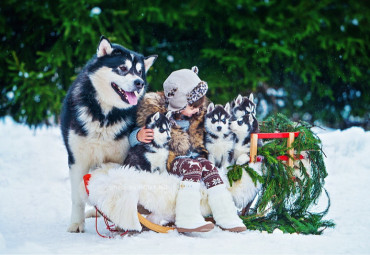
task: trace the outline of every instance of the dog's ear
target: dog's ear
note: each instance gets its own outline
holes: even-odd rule
[[[252,112],[252,113],[255,117],[256,113],[256,108],[257,106],[255,102],[254,101],[254,97],[252,93],[251,93],[249,97],[249,100],[253,103]]]
[[[148,71],[155,61],[157,59],[158,55],[152,55],[144,58],[145,73],[149,72]]]
[[[160,113],[158,112],[154,114],[152,118],[153,123],[154,122],[158,120],[160,116]]]
[[[224,108],[226,112],[230,115],[231,114],[230,105],[231,104],[227,103]]]
[[[215,107],[213,102],[212,102],[208,105],[207,109],[207,113],[209,113],[213,111]]]
[[[111,54],[113,50],[112,46],[110,42],[106,37],[102,36],[101,35],[99,46],[98,44],[97,53],[97,57],[100,57]]]
[[[235,100],[235,106],[239,106],[242,102],[243,101],[243,97],[239,94]]]
[[[253,100],[254,102],[254,97],[252,92],[249,97],[249,100],[254,103]]]

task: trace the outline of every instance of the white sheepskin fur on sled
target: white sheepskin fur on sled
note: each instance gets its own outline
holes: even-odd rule
[[[139,204],[152,213],[147,218],[154,223],[159,224],[163,221],[171,222],[175,222],[175,206],[179,183],[182,178],[177,176],[171,175],[165,172],[161,174],[139,171],[135,167],[122,166],[115,164],[105,164],[93,171],[88,184],[89,196],[86,193],[83,182],[81,185],[81,190],[83,198],[91,205],[95,206],[120,228],[124,229],[141,231],[142,228],[137,215],[137,207]],[[222,176],[225,184],[227,185],[233,197],[237,207],[242,208],[246,206],[249,202],[253,200],[258,191],[259,185],[256,187],[247,173],[243,171],[242,179],[236,182],[234,182],[231,188],[225,175]],[[204,217],[211,214],[211,210],[208,204],[206,188],[203,184],[201,187],[201,211]],[[257,170],[261,168],[259,163],[249,165]]]

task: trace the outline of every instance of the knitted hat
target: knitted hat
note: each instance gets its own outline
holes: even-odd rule
[[[198,69],[195,65],[191,70],[189,69],[183,69],[172,72],[166,80],[164,81],[163,86],[165,95],[168,102],[168,109],[172,111],[179,111],[185,108],[188,104],[192,104],[205,95],[208,89],[208,86],[206,82],[201,80],[198,76]]]

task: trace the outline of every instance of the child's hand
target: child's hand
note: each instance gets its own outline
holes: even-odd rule
[[[150,143],[154,138],[154,133],[152,129],[147,129],[144,127],[140,129],[140,130],[137,134],[137,140],[143,143]]]

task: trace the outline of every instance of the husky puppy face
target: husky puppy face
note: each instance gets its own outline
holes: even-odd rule
[[[251,132],[253,132],[256,126],[256,123],[258,127],[258,125],[257,121],[253,115],[251,114],[246,114],[238,118],[235,114],[232,116],[230,120],[230,130],[238,136],[236,137],[245,138],[249,136]]]
[[[171,113],[172,112],[169,112],[165,115],[162,114],[158,112],[154,114],[147,117],[146,128],[151,129],[153,129],[154,134],[154,138],[153,143],[157,145],[158,146],[162,147],[168,144],[168,143],[171,138],[171,127],[169,119],[170,119]]]
[[[129,50],[117,44],[111,44],[107,38],[102,37],[98,46],[96,57],[91,60],[87,67],[88,76],[92,84],[96,91],[96,98],[102,106],[103,110],[109,111],[114,107],[121,109],[126,109],[131,107],[138,104],[137,103],[143,96],[147,87],[146,74],[149,69],[157,58],[157,56],[153,56],[145,57],[140,54]]]
[[[228,133],[229,133],[229,127],[230,109],[230,105],[226,104],[225,108],[221,105],[216,105],[216,106],[212,103],[208,104],[207,113],[205,116],[205,127],[207,132],[215,135],[218,136]]]
[[[233,101],[232,106],[232,114],[237,118],[239,118],[247,114],[250,114],[254,116],[255,118],[256,114],[256,104],[253,102],[254,100],[253,94],[250,94],[249,98],[245,97],[243,97],[240,95]]]

